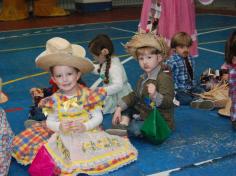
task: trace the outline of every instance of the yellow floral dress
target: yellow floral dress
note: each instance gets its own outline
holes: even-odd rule
[[[106,173],[117,169],[122,166],[137,160],[137,150],[132,145],[127,138],[123,138],[118,136],[110,135],[105,132],[98,127],[82,133],[76,132],[69,132],[65,133],[59,132],[55,132],[44,146],[53,159],[56,164],[61,170],[62,175],[75,175],[79,173],[85,173],[91,175],[97,175]],[[80,119],[82,123],[90,120],[90,112],[94,110],[101,109],[102,111],[103,102],[106,92],[102,87],[96,91],[91,91],[90,89],[81,86],[78,91],[78,95],[69,99],[58,92],[40,102],[43,107],[43,111],[47,114],[58,112],[59,121],[65,118],[69,118]]]

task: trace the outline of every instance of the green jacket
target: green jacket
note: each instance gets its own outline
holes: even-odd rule
[[[146,80],[142,87],[142,83],[144,79],[144,78],[143,74],[139,79],[137,83],[136,90],[124,97],[122,99],[127,106],[129,107],[133,107],[140,112],[141,119],[145,119],[150,111],[151,111],[151,108],[146,104],[145,103],[145,97],[148,97],[147,86],[147,84],[152,83],[156,86],[157,92],[161,94],[163,97],[161,104],[157,107],[160,112],[161,113],[171,129],[174,129],[175,125],[174,124],[174,106],[173,102],[174,96],[174,84],[171,76],[163,72],[163,70],[160,70],[157,75],[156,80],[150,79]]]

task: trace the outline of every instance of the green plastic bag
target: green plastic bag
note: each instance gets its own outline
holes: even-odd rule
[[[151,112],[150,112],[148,116],[144,121],[144,123],[142,127],[141,128],[141,132],[146,139],[155,144],[159,144],[163,142],[169,137],[171,133],[171,129],[169,127],[167,123],[155,106]]]

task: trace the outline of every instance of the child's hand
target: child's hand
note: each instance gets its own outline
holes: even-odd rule
[[[112,124],[115,125],[119,124],[120,123],[122,119],[121,118],[121,107],[117,107],[113,116],[112,120]]]
[[[154,100],[155,100],[157,94],[156,87],[153,83],[151,83],[147,85],[148,93],[151,99]]]
[[[70,130],[71,125],[71,121],[67,120],[62,120],[60,124],[59,129],[64,133],[71,131]]]
[[[34,97],[44,97],[44,94],[42,89],[36,88],[31,88],[30,91],[31,96]]]
[[[84,124],[79,120],[75,120],[71,122],[71,130],[73,130],[73,131],[81,133],[86,131],[86,128]]]

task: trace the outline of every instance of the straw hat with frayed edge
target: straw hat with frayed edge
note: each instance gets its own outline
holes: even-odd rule
[[[0,92],[0,104],[4,103],[8,101],[8,98],[6,94],[4,94],[1,90]]]
[[[85,57],[86,53],[85,49],[81,46],[80,45],[72,44],[70,42],[63,38],[57,37],[56,37],[49,39],[46,43],[46,50],[41,53],[35,60],[37,66],[47,71],[48,71],[50,67],[58,65],[63,65],[75,67],[79,69],[82,73],[87,73],[92,71],[94,67],[90,60],[86,59]]]
[[[161,37],[154,34],[150,32],[151,33],[140,33],[133,36],[130,41],[125,44],[124,46],[129,54],[133,56],[135,58],[137,58],[136,52],[138,48],[147,47],[152,47],[158,50],[165,59],[168,57],[169,53],[169,48],[165,40]]]
[[[229,97],[228,100],[224,108],[218,110],[218,114],[222,116],[229,117],[230,117],[230,111],[232,103],[231,99]]]

